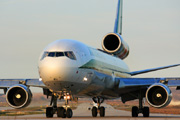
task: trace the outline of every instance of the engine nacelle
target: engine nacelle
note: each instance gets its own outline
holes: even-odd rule
[[[6,94],[6,100],[8,104],[12,107],[17,109],[25,107],[29,105],[31,101],[32,97],[32,94],[30,90],[27,86],[20,84],[16,84],[18,85],[15,85],[9,88]]]
[[[172,95],[171,90],[168,88],[169,87],[161,83],[157,83],[155,84],[154,84],[148,88],[148,90],[146,92],[146,99],[149,104],[150,105],[156,108],[161,108],[166,106],[170,103],[172,99]]]
[[[126,42],[124,42],[122,37],[120,37],[122,36],[116,33],[110,33],[108,34],[103,38],[102,42],[102,46],[103,50],[120,58],[123,59],[127,57],[129,53],[129,48]]]

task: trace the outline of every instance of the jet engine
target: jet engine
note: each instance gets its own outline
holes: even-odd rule
[[[149,104],[150,105],[156,108],[161,108],[166,106],[171,102],[172,98],[172,94],[170,89],[165,85],[161,83],[158,83],[154,84],[147,89],[146,94],[146,99]]]
[[[129,52],[129,48],[126,42],[124,42],[123,38],[117,33],[110,33],[106,35],[105,36],[102,41],[102,46],[103,50],[107,52],[108,53],[112,54],[122,59],[126,58],[128,56]]]
[[[16,85],[15,85],[9,88],[6,94],[6,100],[8,104],[12,107],[17,109],[26,107],[27,106],[30,104],[32,98],[32,94],[30,90],[27,86],[20,84]]]

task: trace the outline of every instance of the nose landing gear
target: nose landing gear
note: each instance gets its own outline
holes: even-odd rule
[[[69,103],[70,97],[69,95],[65,95],[64,98],[65,102],[65,106],[61,107],[57,107],[57,101],[58,97],[54,95],[53,95],[51,99],[51,103],[49,104],[53,107],[47,107],[46,110],[46,117],[48,118],[52,118],[55,113],[57,112],[57,117],[65,118],[68,117],[66,118],[71,118],[73,115],[72,109],[69,107]]]
[[[57,111],[57,115],[58,117],[67,118],[65,117],[70,118],[74,115],[73,114],[72,110],[73,109],[69,108],[58,107]]]
[[[93,99],[94,103],[97,103],[97,106],[93,106],[92,111],[92,115],[93,117],[97,117],[98,112],[100,115],[100,117],[104,117],[105,115],[105,108],[103,106],[99,106],[102,105],[100,104],[104,102],[104,98],[96,97],[91,98]]]

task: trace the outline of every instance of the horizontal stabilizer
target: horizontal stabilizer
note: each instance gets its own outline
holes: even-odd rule
[[[132,76],[141,74],[155,71],[169,68],[173,67],[180,66],[180,64],[176,64],[174,65],[164,66],[162,67],[154,68],[142,70],[138,71],[131,72],[127,73],[130,74]]]

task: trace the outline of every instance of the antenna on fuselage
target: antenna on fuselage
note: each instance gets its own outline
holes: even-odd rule
[[[115,23],[114,29],[114,33],[120,33],[118,34],[122,35],[122,18],[123,4],[123,0],[118,0],[117,13]]]

